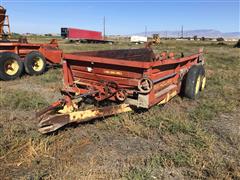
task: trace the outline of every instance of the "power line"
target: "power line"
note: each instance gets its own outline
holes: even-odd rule
[[[181,38],[183,38],[183,26],[182,24],[181,31]]]
[[[103,18],[103,38],[105,41],[105,15]]]
[[[145,26],[145,37],[147,37],[147,26]]]

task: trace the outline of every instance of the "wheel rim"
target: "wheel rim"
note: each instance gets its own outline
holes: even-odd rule
[[[197,95],[199,91],[201,79],[200,76],[198,76],[195,88],[195,95]]]
[[[153,85],[152,81],[148,78],[141,78],[143,79],[139,80],[138,85],[138,89],[139,89],[141,93],[148,93],[152,90],[153,86]]]
[[[119,101],[123,102],[127,97],[127,95],[126,91],[121,89],[122,90],[120,90],[116,93],[116,97]]]
[[[32,67],[34,71],[41,71],[42,70],[44,66],[44,62],[42,58],[38,57],[37,57],[33,59],[33,66]]]
[[[204,90],[206,85],[206,77],[204,76],[202,80],[201,90]]]
[[[7,60],[4,64],[4,70],[7,75],[11,76],[15,75],[18,71],[19,69],[19,65],[17,61],[18,60]]]

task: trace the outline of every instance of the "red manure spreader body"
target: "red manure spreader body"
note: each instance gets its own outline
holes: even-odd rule
[[[141,48],[139,49],[107,50],[103,51],[77,52],[63,55],[63,66],[64,86],[62,90],[63,98],[37,113],[39,120],[39,130],[42,134],[54,131],[67,124],[72,123],[87,121],[95,118],[104,117],[133,110],[137,108],[142,108],[147,109],[158,104],[163,104],[167,102],[182,91],[184,96],[194,99],[198,96],[200,91],[204,89],[206,82],[203,53],[202,50],[195,54],[184,56],[183,54],[177,59],[173,53],[168,53],[155,54],[151,48]],[[95,108],[85,110],[83,104],[91,102]]]

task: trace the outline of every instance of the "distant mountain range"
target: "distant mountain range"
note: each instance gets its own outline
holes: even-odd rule
[[[226,33],[217,30],[209,29],[201,29],[199,30],[184,30],[183,35],[185,37],[192,37],[196,35],[196,36],[201,37],[218,38],[216,37],[231,38],[240,38],[240,32],[224,32]],[[152,36],[152,34],[160,34],[160,37],[181,37],[181,31],[169,31],[165,30],[167,31],[151,31],[147,32],[147,36]],[[144,36],[145,34],[145,32],[140,32],[142,33],[131,34],[133,35],[137,35]]]

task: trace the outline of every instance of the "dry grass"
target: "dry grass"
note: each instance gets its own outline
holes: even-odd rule
[[[0,100],[0,179],[114,179],[118,178],[125,179],[160,179],[164,178],[195,179],[240,179],[240,163],[239,159],[240,153],[240,135],[239,130],[240,124],[239,120],[240,102],[239,94],[240,88],[239,78],[240,58],[240,49],[232,48],[233,44],[222,46],[212,42],[172,41],[165,41],[158,47],[154,47],[154,52],[160,52],[164,50],[178,52],[193,53],[197,51],[199,47],[204,47],[208,52],[206,56],[207,62],[206,66],[208,79],[206,91],[195,102],[184,98],[176,97],[164,106],[156,106],[145,112],[137,113],[127,113],[74,127],[68,127],[56,133],[46,136],[40,135],[36,130],[37,121],[34,117],[34,112],[60,96],[58,89],[61,85],[61,69],[49,70],[45,75],[32,77],[25,76],[18,80],[9,82],[0,82],[1,93]],[[114,49],[140,47],[143,45],[133,45],[122,42],[114,45],[70,44],[61,40],[60,45],[66,52],[102,49]],[[31,39],[36,42],[46,42],[50,39],[39,39]]]

